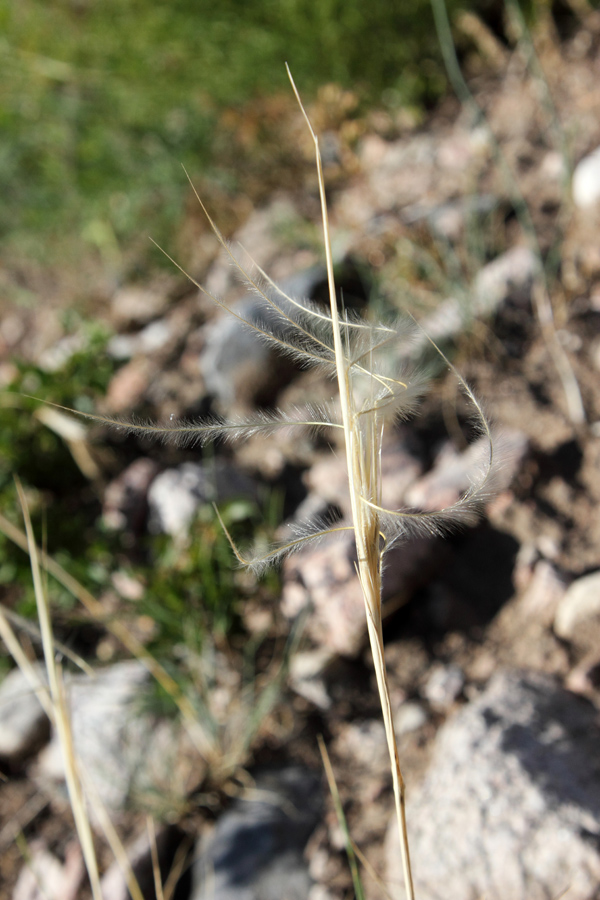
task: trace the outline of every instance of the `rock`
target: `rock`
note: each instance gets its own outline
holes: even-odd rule
[[[413,358],[418,357],[428,345],[427,335],[438,343],[448,340],[461,332],[467,323],[475,317],[490,317],[505,304],[509,302],[517,306],[523,306],[529,303],[534,279],[539,272],[540,264],[534,253],[526,247],[516,246],[507,251],[483,267],[475,278],[471,288],[471,295],[468,301],[450,297],[443,301],[435,312],[421,322],[424,334],[408,349]]]
[[[476,277],[473,286],[473,308],[470,315],[478,316],[491,315],[508,301],[517,306],[525,306],[529,305],[534,278],[540,273],[540,262],[534,253],[525,246],[517,245],[485,265]]]
[[[428,721],[427,713],[421,704],[414,701],[407,701],[402,703],[394,715],[394,728],[397,739],[403,735],[419,729]]]
[[[378,718],[346,723],[340,732],[335,745],[336,753],[347,759],[351,760],[353,765],[372,770],[374,776],[382,770],[386,770],[389,765],[389,753],[386,738],[384,724],[382,718]]]
[[[111,314],[117,329],[137,325],[145,325],[166,311],[169,301],[166,285],[162,289],[133,285],[129,285],[118,290],[114,295],[111,302]]]
[[[142,709],[151,676],[139,661],[126,661],[98,670],[94,679],[74,676],[68,684],[67,698],[76,755],[89,780],[108,811],[118,813],[134,798],[150,794],[175,797],[178,790],[182,791],[192,768],[200,770],[200,762],[193,752],[183,731],[167,720],[161,720]],[[34,771],[35,777],[47,789],[62,788],[64,781],[64,767],[61,747],[57,734],[53,733],[51,741],[38,756]]]
[[[439,711],[445,711],[457,700],[463,689],[465,682],[465,677],[459,666],[452,664],[446,664],[439,663],[433,667],[423,688],[423,695],[433,708]]]
[[[600,698],[600,654],[596,648],[575,667],[569,674],[566,680],[565,685],[569,690],[587,697],[595,701],[597,706]]]
[[[431,230],[450,241],[456,241],[462,237],[466,223],[473,220],[480,221],[498,207],[498,199],[490,194],[483,194],[458,200],[454,199],[440,205],[425,205],[419,202],[413,206],[405,207],[402,212],[402,220],[410,226],[425,221]]]
[[[554,621],[554,632],[561,638],[575,645],[578,649],[583,651],[592,650],[600,645],[600,570],[577,579],[572,583],[558,604]]]
[[[363,595],[356,572],[356,551],[353,532],[348,531],[338,537],[306,549],[286,559],[283,566],[282,610],[287,617],[294,618],[309,605],[313,606],[306,625],[306,632],[320,646],[340,655],[355,656],[365,643],[366,623]],[[386,553],[382,590],[384,604],[397,608],[407,602],[415,591],[434,576],[442,539],[435,537],[413,539],[393,547]]]
[[[20,873],[12,895],[12,900],[76,900],[85,875],[85,869],[81,852],[77,842],[72,842],[66,847],[64,864],[49,850],[43,840],[37,840],[27,844],[28,858]],[[113,900],[108,896],[105,900]]]
[[[319,776],[301,767],[289,767],[276,771],[263,771],[257,774],[255,790],[247,790],[247,797],[237,799],[218,821],[208,846],[193,865],[190,900],[300,900],[307,900],[312,883],[303,856],[305,845],[319,820],[323,800]]]
[[[408,792],[407,813],[415,880],[415,894],[422,900],[437,900],[444,896],[473,900],[485,896],[487,900],[540,900],[567,892],[571,900],[593,900],[600,882],[600,766],[597,759],[600,736],[597,713],[591,705],[559,687],[545,675],[512,670],[497,673],[481,696],[455,715],[438,733],[433,756],[424,783],[414,793]],[[387,880],[394,885],[402,883],[396,823],[391,821],[387,841]]]
[[[152,354],[166,346],[173,336],[173,324],[166,318],[151,322],[138,332],[134,334],[119,334],[112,337],[107,346],[107,353],[116,360],[126,360],[139,353],[144,354]]]
[[[40,355],[37,361],[38,365],[47,372],[55,373],[63,369],[74,355],[85,350],[87,342],[84,334],[80,332],[63,337],[44,350]]]
[[[534,619],[546,628],[551,627],[559,607],[564,597],[566,590],[565,580],[552,564],[544,559],[536,561],[529,581],[522,594],[518,605],[521,628],[525,621]]]
[[[219,409],[225,413],[237,407],[246,408],[258,403],[272,402],[279,390],[289,379],[294,367],[292,362],[276,352],[274,344],[264,340],[251,327],[244,325],[240,318],[259,328],[263,324],[275,328],[278,335],[285,336],[286,324],[281,315],[272,309],[267,302],[250,293],[232,307],[234,314],[219,316],[206,330],[206,343],[200,358],[200,366],[207,393],[213,397]],[[325,277],[323,267],[315,266],[286,279],[279,286],[283,293],[296,300],[311,299]],[[273,299],[284,312],[294,307],[273,288],[265,285],[265,294]]]
[[[381,141],[380,154],[372,153],[373,139],[366,144],[363,163],[374,208],[380,213],[384,211],[393,210],[419,202],[431,188],[435,169],[436,153],[436,141],[432,134],[420,134],[390,143]],[[372,165],[373,160],[380,155],[376,166]]]
[[[106,392],[106,405],[114,413],[125,413],[136,407],[141,401],[153,377],[152,367],[148,359],[144,357],[137,357],[120,368],[111,379]]]
[[[226,501],[236,497],[256,497],[256,485],[250,478],[228,463],[221,460],[216,460],[210,464],[193,463],[189,462],[163,472],[154,479],[148,491],[148,501],[150,513],[149,524],[150,531],[167,533],[173,536],[186,534],[196,513],[203,504]]]
[[[341,654],[353,656],[358,653],[362,645],[366,628],[363,597],[353,563],[356,558],[353,533],[349,532],[336,539],[307,549],[285,560],[283,566],[282,610],[288,618],[295,618],[311,603],[313,607],[306,624],[306,632],[320,646]]]
[[[14,767],[20,765],[49,739],[49,722],[28,680],[19,668],[14,668],[6,676],[0,685],[0,758]],[[47,683],[44,665],[36,664],[34,668],[42,683]]]
[[[581,209],[586,209],[595,206],[600,200],[600,147],[580,160],[574,170],[572,182],[572,193],[575,206]]]
[[[289,677],[289,684],[290,688],[322,710],[330,709],[332,702],[328,689],[325,677],[325,671],[332,659],[332,653],[323,649],[301,651],[293,655],[290,662]]]
[[[145,831],[125,849],[126,855],[144,898],[155,898],[155,885],[151,844],[148,830]],[[169,875],[177,849],[182,844],[182,834],[175,826],[167,826],[159,829],[155,836],[158,861],[163,887]],[[121,865],[115,860],[102,877],[101,881],[102,897],[106,900],[130,900],[126,879]]]
[[[481,479],[487,463],[488,449],[488,440],[483,436],[461,452],[456,451],[451,443],[445,444],[438,456],[431,471],[412,486],[406,493],[405,499],[407,504],[421,510],[434,511],[453,505],[470,487]],[[492,472],[486,493],[492,495],[508,488],[516,473],[520,468],[528,450],[528,441],[525,435],[518,431],[505,429],[498,436],[494,436],[494,447],[497,459],[502,465]]]
[[[383,501],[387,508],[398,509],[404,504],[406,492],[423,472],[423,463],[417,457],[409,445],[409,436],[404,440],[400,435],[397,440],[386,442],[382,448],[381,461],[382,493]],[[304,481],[310,492],[316,494],[328,503],[337,506],[346,518],[350,518],[351,510],[348,483],[346,456],[341,452],[335,455],[330,452],[320,456],[304,476]]]
[[[105,525],[109,528],[117,530],[128,529],[137,534],[145,528],[148,510],[147,494],[152,480],[158,475],[159,467],[156,462],[148,458],[139,458],[132,463],[114,480],[109,484],[105,492],[104,497],[102,518]]]

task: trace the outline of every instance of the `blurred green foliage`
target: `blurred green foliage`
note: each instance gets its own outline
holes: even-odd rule
[[[16,374],[8,388],[0,394],[0,512],[22,530],[23,522],[16,497],[13,477],[18,475],[26,491],[38,541],[46,546],[51,553],[63,553],[62,563],[79,557],[89,569],[92,582],[94,571],[88,549],[99,508],[94,492],[78,468],[64,440],[40,422],[34,412],[41,404],[31,396],[88,412],[105,392],[117,364],[104,352],[109,334],[105,327],[94,324],[82,324],[77,316],[71,316],[73,333],[77,335],[77,346],[53,372],[41,366],[15,360]],[[4,600],[26,615],[34,614],[35,604],[28,557],[0,534],[0,583]],[[56,588],[53,592],[55,602],[62,608],[72,608],[73,600],[65,590]],[[86,586],[93,588],[89,579]]]
[[[41,399],[83,411],[92,411],[106,391],[117,365],[106,351],[109,332],[102,326],[84,323],[70,313],[77,340],[77,346],[53,372],[32,363],[16,362],[16,375],[6,391],[0,393],[0,513],[22,530],[23,520],[16,496],[13,476],[17,475],[24,487],[37,540],[51,556],[97,598],[115,597],[114,572],[125,573],[142,587],[140,600],[117,599],[113,612],[108,604],[107,613],[134,625],[142,616],[151,619],[154,625],[145,640],[150,650],[162,659],[169,659],[178,645],[197,655],[207,634],[216,641],[239,628],[239,607],[244,595],[231,547],[212,506],[201,506],[185,541],[175,541],[167,535],[146,534],[138,537],[107,529],[102,523],[100,500],[102,485],[94,485],[81,473],[64,440],[35,416]],[[28,556],[0,532],[0,601],[21,616],[36,620],[36,606]],[[82,641],[81,623],[90,622],[71,592],[50,577],[48,591],[58,638]],[[224,504],[219,511],[235,540],[243,542],[271,527],[264,524],[264,512],[253,502],[240,500]],[[276,574],[264,587],[273,596],[278,585]]]
[[[288,60],[301,91],[308,99],[321,84],[335,81],[375,103],[419,102],[438,93],[444,83],[428,1],[342,0],[222,0],[218,5],[201,0],[0,0],[0,178],[3,200],[0,210],[0,234],[5,248],[16,247],[39,258],[56,251],[63,239],[88,242],[103,251],[147,232],[144,224],[151,220],[153,236],[161,241],[180,216],[186,184],[178,163],[196,171],[219,167],[214,151],[219,115],[228,107],[239,107],[256,96],[289,90],[283,63]]]

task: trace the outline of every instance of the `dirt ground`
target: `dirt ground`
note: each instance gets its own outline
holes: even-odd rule
[[[509,430],[525,437],[527,448],[511,483],[490,505],[480,525],[449,537],[432,578],[409,600],[386,619],[386,650],[393,704],[412,703],[428,710],[421,723],[400,735],[400,756],[409,790],[424,775],[438,727],[502,665],[546,671],[600,705],[600,658],[587,660],[553,634],[553,599],[563,585],[600,567],[600,255],[598,236],[600,210],[577,210],[550,170],[562,164],[554,129],[557,122],[570,143],[575,163],[600,143],[600,27],[595,13],[589,13],[563,36],[541,31],[537,49],[545,80],[525,65],[521,50],[498,45],[496,59],[470,63],[470,84],[527,202],[541,252],[549,267],[557,251],[556,278],[551,279],[549,297],[554,313],[554,327],[542,327],[536,302],[508,302],[455,338],[454,364],[484,404],[499,434]],[[333,702],[326,712],[291,692],[283,746],[272,732],[254,750],[254,762],[291,758],[320,767],[315,735],[325,734],[353,839],[377,871],[382,872],[383,841],[393,804],[386,758],[368,748],[381,746],[369,730],[379,715],[369,651],[365,649],[354,658],[339,658],[327,671],[327,686]],[[334,228],[340,226],[346,197],[356,197],[365,181],[366,165],[357,148],[370,137],[385,142],[401,137],[416,146],[423,137],[457,143],[468,127],[469,115],[450,98],[418,125],[403,127],[374,112],[354,124],[354,138],[343,120],[329,130],[338,140],[337,160],[329,165]],[[23,843],[16,836],[15,821],[28,840],[41,837],[62,856],[73,832],[69,811],[44,797],[27,777],[8,772],[0,787],[0,900],[9,900],[22,861]],[[390,273],[403,268],[393,250],[399,239],[422,240],[438,252],[423,224],[408,225],[398,210],[372,210],[383,226],[354,242],[354,255],[362,265],[374,261],[385,290]],[[328,799],[326,815],[308,847],[312,875],[336,898],[351,896],[351,883],[332,804]],[[494,239],[502,250],[528,240],[515,215],[514,202],[492,155],[477,169],[477,192],[497,196],[500,212]],[[414,426],[418,435],[436,434],[465,420],[454,377],[440,379]],[[35,316],[25,312],[26,325],[17,341],[7,341],[0,360],[5,372],[12,354],[33,357],[47,341]],[[561,351],[566,353],[581,394],[586,421],[572,422],[559,372]],[[460,688],[438,705],[430,698],[432,672],[461,671]],[[441,173],[423,200],[433,209],[453,198],[450,175]],[[181,333],[192,328],[189,296],[175,275],[168,288],[179,297]],[[195,213],[182,225],[181,244],[188,247],[197,230]],[[192,812],[182,824],[190,832],[202,826],[203,816]],[[315,215],[314,190],[309,201],[291,196],[301,210]],[[171,379],[172,393],[185,409],[186,387]],[[372,880],[365,878],[369,897],[382,896]],[[412,269],[415,291],[427,285]],[[110,298],[99,305],[110,319]],[[326,103],[315,113],[327,119]]]

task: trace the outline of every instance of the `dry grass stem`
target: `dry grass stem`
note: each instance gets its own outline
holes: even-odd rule
[[[388,746],[403,864],[406,900],[414,898],[405,805],[405,786],[400,766],[384,658],[381,593],[383,556],[392,543],[413,535],[441,533],[476,516],[493,489],[494,452],[490,428],[482,408],[469,387],[433,342],[471,405],[486,450],[468,491],[453,504],[435,512],[387,509],[381,502],[381,452],[385,427],[412,414],[426,388],[424,376],[413,370],[401,371],[390,349],[398,341],[405,343],[418,329],[409,315],[394,325],[369,323],[338,308],[322,162],[317,137],[290,74],[292,86],[314,144],[320,196],[329,299],[329,310],[284,294],[254,263],[251,271],[233,253],[198,197],[219,243],[252,292],[263,302],[263,321],[249,320],[208,291],[172,260],[197,288],[261,339],[305,367],[318,367],[337,382],[339,401],[259,414],[253,418],[209,419],[158,424],[83,413],[83,417],[126,432],[143,434],[185,447],[200,446],[216,438],[239,440],[257,433],[272,434],[276,429],[302,427],[328,433],[332,428],[343,432],[353,521],[346,523],[315,521],[291,528],[289,536],[265,553],[254,556],[240,551],[228,535],[238,561],[258,571],[314,540],[352,530],[356,541],[358,576],[363,593],[368,633]],[[117,622],[108,626],[148,667],[154,676],[175,698],[189,726],[194,717],[186,698],[181,696],[165,671],[127,634]],[[79,587],[71,586],[88,609],[98,615],[97,602]],[[204,755],[215,755],[208,735],[199,735]],[[70,579],[48,560],[48,570],[66,584]],[[8,534],[7,525],[0,520],[0,526]]]
[[[18,480],[16,486],[24,518],[28,550],[30,560],[49,688],[47,698],[43,705],[56,730],[62,751],[67,789],[74,820],[91,886],[93,900],[102,900],[98,867],[88,813],[77,759],[75,753],[71,728],[67,709],[66,696],[61,667],[56,656],[48,601],[42,577],[38,550],[34,537],[25,495]],[[14,657],[19,663],[19,655]],[[23,671],[27,676],[27,667]]]

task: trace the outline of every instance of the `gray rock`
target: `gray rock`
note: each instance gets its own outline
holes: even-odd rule
[[[440,711],[448,709],[455,701],[462,692],[465,681],[464,675],[460,667],[454,664],[440,664],[433,667],[423,688],[423,695],[433,708]]]
[[[572,583],[559,601],[554,621],[554,630],[557,636],[572,643],[580,650],[589,651],[600,645],[600,570],[577,579]]]
[[[197,755],[192,752],[183,731],[170,721],[160,720],[149,712],[145,703],[150,676],[142,664],[135,660],[118,663],[97,671],[95,678],[73,676],[67,687],[67,699],[76,756],[86,778],[109,812],[117,814],[132,801],[151,795],[176,797],[192,766],[199,774],[201,765]],[[64,791],[64,763],[58,735],[54,732],[49,744],[39,754],[33,773],[45,789]]]
[[[422,786],[408,798],[407,811],[415,878],[415,891],[420,900],[440,900],[447,897],[475,900],[485,896],[486,900],[545,900],[568,892],[569,900],[591,900],[596,897],[600,880],[600,726],[593,706],[565,691],[543,674],[511,671],[496,674],[483,694],[450,720],[440,731],[428,773]],[[391,822],[387,842],[387,875],[390,883],[401,884],[397,826]]]
[[[231,499],[235,497],[256,497],[256,484],[236,468],[221,460],[215,460],[214,464],[184,463],[175,468],[165,470],[152,481],[148,491],[148,503],[150,511],[149,526],[151,531],[165,533],[175,536],[186,534],[198,509],[204,504]]]
[[[255,790],[248,792],[248,799],[238,799],[219,819],[209,845],[193,866],[191,900],[307,900],[312,883],[303,856],[305,845],[319,820],[323,798],[318,775],[299,767],[290,767],[279,771],[265,771],[257,775]]]
[[[49,738],[49,723],[37,697],[28,680],[18,667],[8,673],[0,685],[0,758],[13,765],[19,765],[35,752]],[[44,665],[34,665],[35,670],[43,683],[47,682]]]
[[[289,379],[285,376],[286,370],[291,370],[290,363],[275,355],[274,346],[265,341],[250,327],[244,324],[241,318],[257,328],[264,324],[277,329],[277,334],[285,336],[286,324],[282,317],[270,307],[266,301],[253,294],[249,294],[232,307],[236,316],[229,315],[220,316],[206,331],[206,344],[200,359],[200,366],[207,393],[213,396],[219,408],[225,412],[237,406],[248,407],[258,400],[272,400],[283,383]],[[297,300],[310,299],[318,285],[323,282],[325,275],[323,267],[317,266],[306,269],[283,281],[280,286],[283,293]],[[271,287],[264,287],[265,294],[273,299],[284,312],[293,312],[293,306]]]
[[[471,287],[470,296],[461,300],[455,297],[450,297],[443,301],[435,312],[421,322],[425,333],[414,342],[409,350],[413,357],[418,356],[427,346],[427,335],[438,343],[448,340],[461,332],[469,321],[476,317],[491,316],[509,300],[516,305],[522,306],[529,302],[533,283],[540,267],[539,261],[532,251],[522,246],[516,246],[497,257],[480,270]]]

